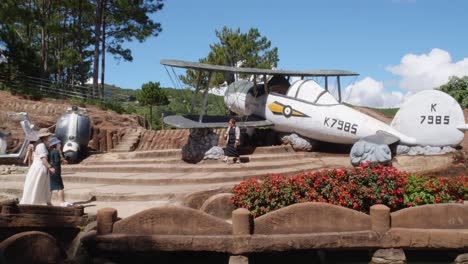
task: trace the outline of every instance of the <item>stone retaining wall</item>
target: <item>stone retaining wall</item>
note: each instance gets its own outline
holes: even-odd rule
[[[141,137],[140,142],[136,150],[141,151],[151,150],[168,149],[181,149],[187,142],[190,133],[190,129],[176,129],[172,130],[144,130]],[[219,135],[224,135],[226,128],[217,128],[219,129],[214,129],[214,133]],[[225,142],[224,138],[221,136],[219,138],[219,145],[224,146]]]
[[[262,252],[318,249],[391,248],[447,249],[468,250],[468,206],[461,204],[445,204],[429,205],[404,209],[391,214],[388,207],[381,205],[372,206],[369,215],[339,206],[321,203],[303,203],[289,206],[270,213],[253,220],[249,211],[241,208],[232,212],[232,224],[218,220],[214,217],[197,210],[181,207],[166,207],[151,209],[117,222],[98,221],[98,231],[100,225],[113,225],[113,231],[90,233],[81,241],[88,247],[95,246],[94,250],[113,254],[120,251],[131,252],[180,251],[197,251],[220,252],[235,255],[246,255]],[[141,247],[141,241],[145,241],[145,247]],[[105,209],[112,212],[116,213],[115,209]],[[106,212],[99,211],[98,216]],[[101,219],[115,219],[110,217]]]

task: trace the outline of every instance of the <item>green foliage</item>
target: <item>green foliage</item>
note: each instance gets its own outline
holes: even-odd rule
[[[174,89],[166,88],[167,96],[170,103],[166,105],[158,108],[167,115],[172,114],[170,115],[186,114],[190,113],[192,102],[195,96],[195,92],[189,89]],[[209,115],[226,115],[228,112],[228,110],[224,103],[224,97],[211,94],[208,94],[207,100],[207,104],[206,113]],[[200,92],[197,97],[197,103],[194,107],[193,113],[198,114],[201,112],[201,107],[202,95]]]
[[[149,82],[142,85],[142,89],[136,92],[136,97],[139,103],[145,106],[148,106],[149,111],[150,129],[152,129],[153,121],[152,117],[153,113],[152,106],[167,105],[169,102],[166,91],[160,88],[160,82]]]
[[[465,76],[461,78],[454,76],[450,77],[450,78],[448,83],[441,86],[438,89],[449,94],[450,95],[460,104],[462,108],[468,108],[468,76]]]
[[[392,118],[395,116],[399,109],[400,108],[371,108],[371,109],[384,115],[387,117]]]
[[[278,174],[271,174],[258,179],[253,177],[235,186],[232,191],[234,195],[231,200],[236,207],[248,208],[254,216],[259,216],[269,212],[292,204],[306,202],[324,202],[342,206],[368,213],[371,206],[375,204],[383,204],[394,210],[417,205],[447,202],[461,202],[468,197],[468,175],[462,175],[450,178],[444,177],[439,178],[406,174],[393,167],[371,166],[364,164],[357,168],[345,169],[324,170],[317,172],[309,172],[289,177]]]
[[[107,42],[107,51],[115,56],[115,57],[122,58],[127,61],[132,61],[133,59],[130,49],[123,47],[124,42],[133,39],[135,39],[141,42],[150,36],[157,36],[162,29],[160,23],[157,23],[152,20],[149,15],[153,14],[162,9],[164,4],[160,1],[143,1],[122,0],[118,1],[110,1],[104,2],[107,4],[105,12],[105,18],[106,26],[105,31]]]
[[[215,33],[220,42],[210,45],[211,50],[207,57],[199,60],[199,62],[226,66],[237,66],[237,63],[242,63],[242,67],[251,67],[269,69],[276,67],[279,60],[277,48],[271,48],[271,42],[266,37],[262,36],[256,28],[251,28],[248,33],[241,33],[239,28],[235,30],[225,27],[220,31],[216,30]],[[225,81],[229,84],[235,80],[233,74],[213,73],[209,87],[218,86]],[[187,70],[186,75],[180,77],[184,83],[192,86],[196,86],[197,80],[197,72],[191,70]],[[207,75],[204,74],[202,83],[206,88]]]
[[[404,200],[408,207],[409,206],[427,204],[444,203],[452,201],[456,201],[461,202],[468,198],[468,180],[467,176],[459,176],[451,178],[443,177],[438,177],[415,175],[411,175],[407,177],[408,184],[405,191]]]
[[[152,106],[163,105],[168,104],[168,100],[167,95],[165,90],[161,89],[160,84],[159,82],[150,82],[143,84],[141,90],[136,91],[136,97],[139,103],[145,106]]]
[[[136,100],[136,96],[137,90],[131,89],[125,89],[112,85],[104,85],[104,99],[110,101],[114,101],[126,103],[129,102],[135,102]]]
[[[64,0],[49,1],[3,0],[0,3],[0,69],[0,74],[11,80],[15,79],[19,76],[38,77],[52,82],[85,85],[86,81],[91,77],[93,68],[90,66],[95,62],[94,68],[98,70],[100,57],[104,59],[104,54],[109,53],[119,58],[131,61],[131,50],[124,47],[125,43],[134,40],[143,41],[150,36],[156,36],[161,30],[161,25],[153,20],[155,13],[163,8],[162,1],[154,0],[137,1],[125,0],[114,1],[98,0],[63,1]],[[97,13],[102,13],[101,20],[97,19]],[[97,29],[100,35],[93,34]],[[100,76],[95,76],[96,81]]]

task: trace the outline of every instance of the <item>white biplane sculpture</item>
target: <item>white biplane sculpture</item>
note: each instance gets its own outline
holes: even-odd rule
[[[369,138],[388,145],[396,143],[412,146],[418,145],[425,146],[458,146],[463,139],[464,132],[468,127],[464,120],[463,111],[458,103],[451,97],[445,93],[435,90],[426,90],[415,95],[405,102],[390,125],[384,123],[378,120],[341,103],[341,95],[340,78],[344,76],[357,76],[358,74],[350,71],[334,70],[304,71],[274,70],[222,66],[174,60],[162,60],[161,64],[168,66],[196,70],[200,75],[206,71],[210,77],[213,72],[253,75],[253,81],[242,80],[231,83],[225,91],[224,101],[229,110],[236,113],[239,117],[238,124],[242,126],[272,126],[274,130],[281,132],[296,133],[304,137],[327,142],[345,144],[353,144],[362,139]],[[168,116],[163,119],[165,123],[180,128],[190,128],[223,127],[227,125],[227,119],[205,115],[208,87],[205,87],[201,115]],[[328,90],[328,80],[331,76],[336,78],[338,91],[338,101]],[[305,77],[325,77],[325,87],[321,87],[316,81]],[[299,77],[297,81],[290,83],[290,77]],[[258,82],[259,77],[263,82]],[[201,87],[196,87],[197,92]]]

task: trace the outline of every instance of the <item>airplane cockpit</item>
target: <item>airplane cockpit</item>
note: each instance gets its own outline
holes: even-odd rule
[[[309,103],[323,105],[334,105],[339,103],[329,92],[313,80],[298,80],[293,83],[288,90],[286,95],[295,99],[308,102]]]
[[[279,94],[286,95],[289,87],[290,87],[291,84],[290,83],[283,75],[274,75],[268,82],[267,84],[269,88],[270,92],[274,92]]]
[[[267,89],[263,83],[257,83],[255,84],[250,81],[242,80],[229,85],[227,94],[238,93],[248,94],[255,98],[260,97],[268,93],[272,93],[281,96],[285,96],[309,103],[321,105],[335,105],[339,103],[334,96],[316,82],[313,80],[297,80],[291,85],[289,81],[282,75],[274,75],[267,83]]]
[[[270,92],[300,100],[315,104],[327,105],[331,105],[338,104],[338,101],[325,89],[313,80],[297,80],[291,85],[289,81],[282,75],[275,75],[268,81],[267,85]]]

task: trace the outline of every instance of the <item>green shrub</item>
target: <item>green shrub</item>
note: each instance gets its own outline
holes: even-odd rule
[[[325,170],[305,173],[289,177],[278,174],[272,174],[259,178],[251,178],[235,186],[232,191],[234,195],[231,200],[235,206],[248,209],[255,217],[292,204],[306,202],[323,202],[338,205],[368,213],[372,205],[379,204],[386,205],[393,211],[406,207],[424,204],[438,203],[455,201],[460,202],[468,198],[468,176],[462,175],[453,178],[412,175],[402,172],[393,167],[387,166],[371,166],[364,164],[357,168]]]
[[[405,191],[405,197],[404,199],[407,206],[427,204],[444,203],[454,201],[461,202],[466,199],[468,199],[468,193],[467,176],[459,176],[451,178],[443,177],[426,176],[416,175],[411,175],[407,177],[408,186]]]

